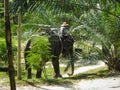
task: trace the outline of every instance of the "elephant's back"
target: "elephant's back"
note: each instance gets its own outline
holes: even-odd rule
[[[52,35],[54,36],[50,36],[48,39],[51,44],[52,52],[53,54],[58,55],[60,54],[62,47],[61,41],[58,35]]]
[[[59,36],[55,35],[52,35],[48,37],[49,41],[52,42],[59,42],[60,40]]]

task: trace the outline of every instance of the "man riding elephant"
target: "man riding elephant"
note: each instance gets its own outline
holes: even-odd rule
[[[55,78],[62,77],[61,73],[60,75],[59,59],[60,54],[62,49],[62,44],[60,39],[58,35],[54,34],[51,30],[51,32],[49,32],[49,34],[50,35],[46,34],[48,38],[48,40],[50,44],[50,49],[51,47],[50,51],[51,55],[53,55],[52,60],[53,70],[54,68],[54,73],[53,77]],[[32,78],[31,68],[28,62],[28,58],[26,58],[30,56],[29,53],[29,52],[31,49],[32,48],[31,45],[32,40],[31,39],[29,40],[28,41],[25,47],[24,55],[25,61],[26,69],[28,73],[28,77],[27,75],[28,78]],[[40,65],[39,67],[41,67],[37,69],[36,78],[41,78],[42,73],[42,69],[43,65],[42,67],[43,64],[40,62],[39,66]],[[46,63],[48,60],[44,60]],[[44,59],[45,58],[46,59],[46,57],[42,58]]]
[[[71,60],[70,64],[72,68],[72,73],[67,75],[72,75],[74,72],[74,64],[72,60],[73,58],[73,46],[74,40],[72,39],[70,35],[69,36],[65,36],[65,38],[62,38],[60,36],[55,33],[53,32],[55,31],[50,30],[50,31],[47,36],[48,36],[48,41],[49,41],[51,45],[50,46],[51,50],[51,54],[55,57],[52,57],[52,63],[54,71],[54,76],[52,77],[57,78],[62,77],[62,75],[60,73],[59,58],[59,57],[62,51],[63,56],[70,56],[71,59],[69,60]],[[36,78],[40,78],[42,73],[42,68],[39,68],[37,71],[36,76]],[[29,73],[30,75],[31,73],[31,69],[27,63],[26,64],[27,67],[25,68],[28,70],[28,78],[30,77],[31,79],[31,75],[30,76]],[[26,43],[26,48],[29,48],[24,50],[31,50],[29,49],[30,45],[30,43],[29,41],[27,45]],[[26,53],[24,53],[25,55],[25,59],[27,55],[26,54]],[[62,39],[62,41],[60,40]],[[41,67],[41,63],[40,66]]]

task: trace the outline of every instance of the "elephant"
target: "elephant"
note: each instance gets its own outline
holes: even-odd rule
[[[51,45],[50,44],[51,50],[51,54],[55,56],[56,57],[52,57],[52,63],[54,71],[54,73],[53,77],[56,78],[60,78],[58,77],[62,78],[62,74],[61,76],[60,71],[59,60],[60,54],[62,54],[64,58],[65,57],[70,56],[70,60],[71,60],[70,64],[72,68],[71,69],[71,73],[68,73],[69,76],[73,75],[74,71],[74,64],[72,60],[73,56],[73,47],[74,41],[71,37],[70,35],[66,37],[61,39],[59,36],[59,35],[56,34],[52,31],[48,33],[47,32],[48,40],[49,41]],[[26,69],[28,73],[27,79],[28,78],[32,78],[31,69],[27,63],[26,58],[28,54],[27,51],[31,50],[30,49],[31,40],[28,40],[28,41],[25,47],[24,54]],[[36,77],[37,78],[41,78],[42,70],[42,68],[40,68],[38,70],[37,68]],[[40,64],[40,67],[43,65],[41,64]],[[46,61],[47,63],[47,60]]]

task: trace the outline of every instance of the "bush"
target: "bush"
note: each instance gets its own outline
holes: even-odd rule
[[[5,42],[6,41],[2,42],[4,41],[0,41],[0,60],[5,61],[6,63],[7,59],[7,53],[6,55],[7,52]]]
[[[0,61],[4,61],[6,64],[7,60],[7,52],[5,40],[6,39],[0,38]],[[12,48],[13,54],[13,58],[15,56],[17,51],[17,48],[14,44]]]

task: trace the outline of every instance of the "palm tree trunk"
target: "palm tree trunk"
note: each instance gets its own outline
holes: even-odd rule
[[[15,72],[14,74],[14,68],[12,58],[12,44],[11,33],[10,26],[9,13],[9,0],[4,0],[5,12],[5,31],[6,37],[5,35],[6,40],[7,52],[8,59],[8,63],[9,65],[8,66],[9,70],[9,74],[10,82],[11,90],[16,90],[16,85],[14,76]]]
[[[18,15],[18,33],[17,31],[18,37],[18,61],[17,66],[18,64],[17,76],[20,81],[21,79],[21,0],[19,0],[19,4]]]

